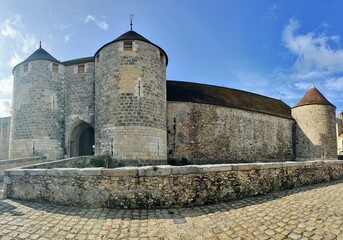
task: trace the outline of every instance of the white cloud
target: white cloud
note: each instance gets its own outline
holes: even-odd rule
[[[66,35],[64,36],[64,40],[65,42],[69,42],[70,40],[71,34]]]
[[[0,99],[0,118],[10,116],[10,111],[11,101],[8,99]]]
[[[271,4],[273,5],[268,6],[268,14],[272,19],[276,19],[277,17],[277,12],[279,8],[280,7],[276,4]]]
[[[68,25],[62,24],[56,24],[55,23],[54,28],[62,31],[68,28]]]
[[[9,76],[2,79],[0,81],[0,96],[3,97],[10,97],[11,94],[13,89],[13,76]]]
[[[308,90],[311,86],[312,84],[308,82],[298,82],[294,84],[296,88],[303,90]]]
[[[315,32],[311,32],[304,34],[296,33],[300,26],[299,22],[295,19],[291,19],[288,24],[285,28],[282,34],[282,38],[285,45],[296,58],[295,67],[298,72],[305,73],[313,71],[312,70],[341,72],[343,69],[343,49],[332,47],[339,42],[340,37],[334,35],[330,36],[323,34],[316,34]]]
[[[28,56],[35,50],[37,49],[38,42],[34,34],[28,32],[22,19],[19,14],[16,14],[5,20],[0,24],[0,28],[1,36],[5,39],[9,40],[16,46],[12,51],[12,55],[7,63],[9,67],[13,67],[22,61]]]
[[[341,91],[339,92],[341,92],[343,88],[343,76],[337,78],[333,78],[325,80],[325,87],[326,87],[331,90]]]
[[[85,18],[85,22],[86,24],[90,22],[94,22],[99,28],[103,30],[107,30],[109,26],[107,22],[103,21],[102,21],[91,15],[89,15]]]

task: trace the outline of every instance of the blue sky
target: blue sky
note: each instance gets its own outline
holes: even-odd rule
[[[62,61],[94,55],[99,48],[129,30],[129,15],[134,12],[134,24],[133,29],[165,50],[169,58],[169,64],[167,68],[167,79],[204,83],[249,91],[280,99],[291,106],[295,105],[302,97],[313,83],[337,108],[337,111],[343,110],[343,98],[340,93],[343,88],[343,1],[339,0],[324,1],[320,0],[280,0],[276,1],[258,0],[219,0],[215,1],[193,0],[175,0],[171,1],[155,0],[130,0],[120,1],[110,0],[84,1],[58,0],[32,0],[28,1],[10,0],[0,0],[0,116],[9,116],[12,93],[12,70],[15,65],[23,60],[38,48],[40,40],[44,48],[57,59]]]

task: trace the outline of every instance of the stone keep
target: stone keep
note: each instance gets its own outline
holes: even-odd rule
[[[6,124],[9,120],[0,120],[0,149],[4,149],[0,158],[22,158],[34,156],[45,156],[48,160],[87,155],[110,155],[115,166],[162,164],[169,162],[188,164],[268,161],[269,162],[310,159],[336,159],[335,108],[316,88],[312,87],[302,100],[292,109],[282,101],[264,96],[235,89],[178,81],[166,81],[166,68],[168,61],[165,51],[136,32],[130,30],[102,47],[92,56],[60,62],[40,47],[29,57],[13,69],[14,79],[11,124]]]
[[[99,130],[95,132],[95,155],[109,154],[118,160],[158,160],[166,162],[167,158],[166,107],[166,75],[167,55],[161,48],[146,39],[134,31],[128,31],[113,41],[107,44],[98,50],[95,55],[95,128]]]
[[[335,106],[330,103],[313,85],[301,100],[292,109],[292,117],[296,120],[295,137],[295,154],[297,160],[316,159],[333,159],[337,158],[337,154],[335,118]]]
[[[14,67],[13,97],[9,153],[9,158],[17,158],[26,157],[34,155],[43,155],[50,159],[63,158],[63,153],[62,143],[63,141],[63,124],[64,119],[63,112],[64,99],[63,94],[63,75],[64,67],[52,56],[40,47],[30,56],[23,62]]]

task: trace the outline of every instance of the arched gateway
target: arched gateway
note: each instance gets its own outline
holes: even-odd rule
[[[94,155],[94,128],[89,124],[83,121],[79,121],[81,122],[76,123],[74,127],[72,128],[69,139],[69,151],[70,157],[89,155]]]

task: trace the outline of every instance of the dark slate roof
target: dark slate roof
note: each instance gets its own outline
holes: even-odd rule
[[[252,93],[244,91],[233,89],[209,85],[195,83],[174,81],[167,81],[167,101],[179,101],[209,104],[217,105],[227,107],[240,109],[262,113],[292,119],[291,112],[291,108],[286,104],[280,100],[275,99]]]
[[[329,105],[335,107],[335,106],[328,101],[319,91],[313,84],[312,86],[305,95],[293,108],[294,108],[307,105]]]
[[[118,41],[129,40],[138,40],[146,42],[152,44],[151,42],[141,35],[134,31],[131,30],[127,32],[118,37],[114,40],[114,42]]]
[[[155,46],[155,47],[159,48],[162,53],[166,56],[166,65],[168,65],[168,57],[165,51],[157,45],[151,42],[147,39],[141,35],[136,32],[132,30],[131,30],[127,32],[118,37],[114,40],[108,43],[103,46],[96,52],[94,56],[96,56],[99,51],[108,45],[113,43],[115,42],[129,40],[137,40],[145,42]]]
[[[79,64],[81,64],[89,62],[94,62],[94,57],[85,57],[83,58],[75,59],[62,62],[60,63],[66,66],[74,65]]]
[[[37,60],[44,60],[58,63],[60,62],[56,59],[50,54],[45,50],[43,48],[39,47],[38,49],[22,62],[16,65],[13,69],[13,71],[19,65],[23,63],[24,63]]]
[[[38,49],[33,53],[25,60],[21,63],[37,60],[45,60],[54,62],[58,63],[60,62],[56,59],[45,50],[41,47]]]

